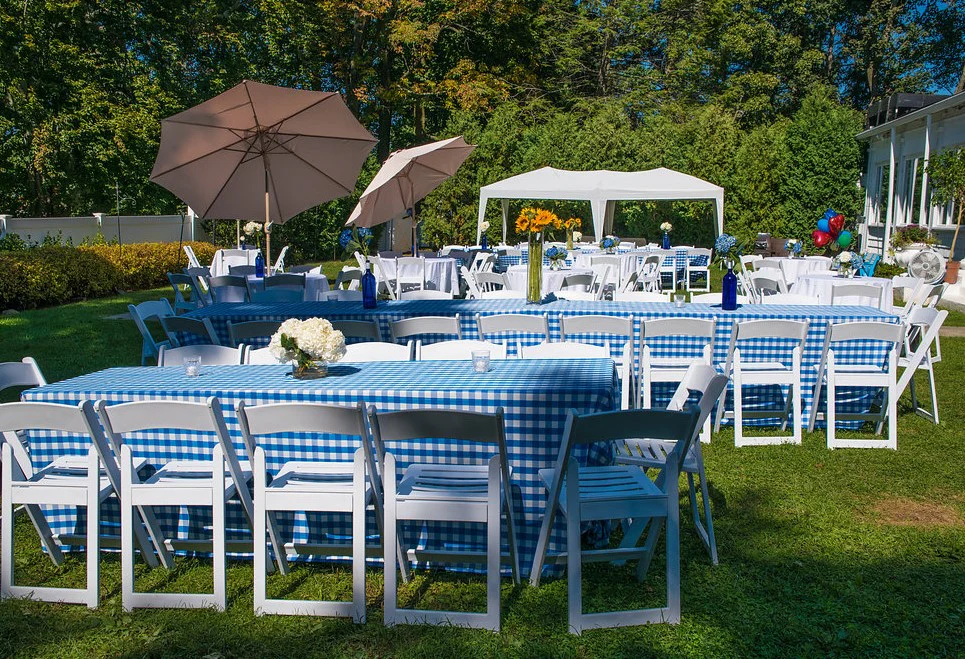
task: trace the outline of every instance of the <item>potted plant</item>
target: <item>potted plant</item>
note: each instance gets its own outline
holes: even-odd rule
[[[927,228],[921,225],[911,224],[896,229],[893,233],[891,239],[891,246],[896,264],[907,268],[913,258],[923,249],[930,245],[936,244],[937,240]]]
[[[929,183],[931,187],[932,195],[931,199],[932,203],[942,205],[953,201],[957,209],[956,225],[949,253],[949,260],[947,264],[945,281],[952,284],[957,283],[960,263],[954,259],[957,240],[965,208],[965,149],[952,150],[946,151],[931,159],[928,166]]]

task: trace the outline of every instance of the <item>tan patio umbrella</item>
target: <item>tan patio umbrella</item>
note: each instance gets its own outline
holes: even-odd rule
[[[394,152],[386,160],[363,194],[347,221],[345,226],[371,227],[387,221],[411,209],[413,221],[413,255],[416,249],[416,227],[415,204],[456,172],[459,167],[476,147],[466,143],[462,136]]]
[[[276,225],[311,207],[352,193],[361,167],[377,140],[359,123],[337,93],[285,88],[245,81],[217,96],[162,121],[161,145],[150,179],[176,194],[204,219],[244,218]],[[266,232],[266,267],[270,268],[270,233]]]

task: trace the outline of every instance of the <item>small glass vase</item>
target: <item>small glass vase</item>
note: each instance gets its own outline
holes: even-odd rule
[[[662,249],[671,249],[671,244],[669,232],[664,232],[662,242]]]
[[[563,261],[562,259],[555,259],[550,261],[550,266],[551,270],[555,271],[559,271],[562,267]]]
[[[323,378],[328,375],[328,363],[325,361],[313,361],[309,362],[296,364],[293,368],[292,377],[301,380],[311,380]]]
[[[733,271],[733,261],[729,259],[726,261],[727,271],[723,277],[722,288],[721,309],[728,311],[732,311],[737,310],[738,306],[737,301],[737,288],[738,280],[736,275]]]
[[[532,303],[539,304],[542,298],[541,292],[543,259],[543,239],[541,233],[535,234],[530,233],[529,237],[528,246],[528,270],[527,303]]]

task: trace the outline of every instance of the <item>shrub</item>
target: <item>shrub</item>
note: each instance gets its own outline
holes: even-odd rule
[[[74,248],[50,245],[19,251],[0,252],[0,309],[11,308],[22,309],[61,304],[74,300],[111,295],[117,291],[153,288],[167,284],[166,272],[181,271],[187,260],[177,243],[143,243],[125,245],[99,245]],[[189,243],[201,261],[211,261],[215,248],[208,243]]]
[[[901,249],[909,245],[920,243],[925,244],[936,244],[937,240],[931,233],[927,227],[915,224],[911,224],[896,229],[891,236],[891,245],[893,249]]]

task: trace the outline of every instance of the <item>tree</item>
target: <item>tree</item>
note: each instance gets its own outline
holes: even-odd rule
[[[954,259],[956,245],[965,207],[965,149],[960,149],[954,150],[948,150],[930,159],[928,167],[929,181],[932,202],[941,205],[953,202],[957,208],[956,226],[950,249],[950,257]]]

